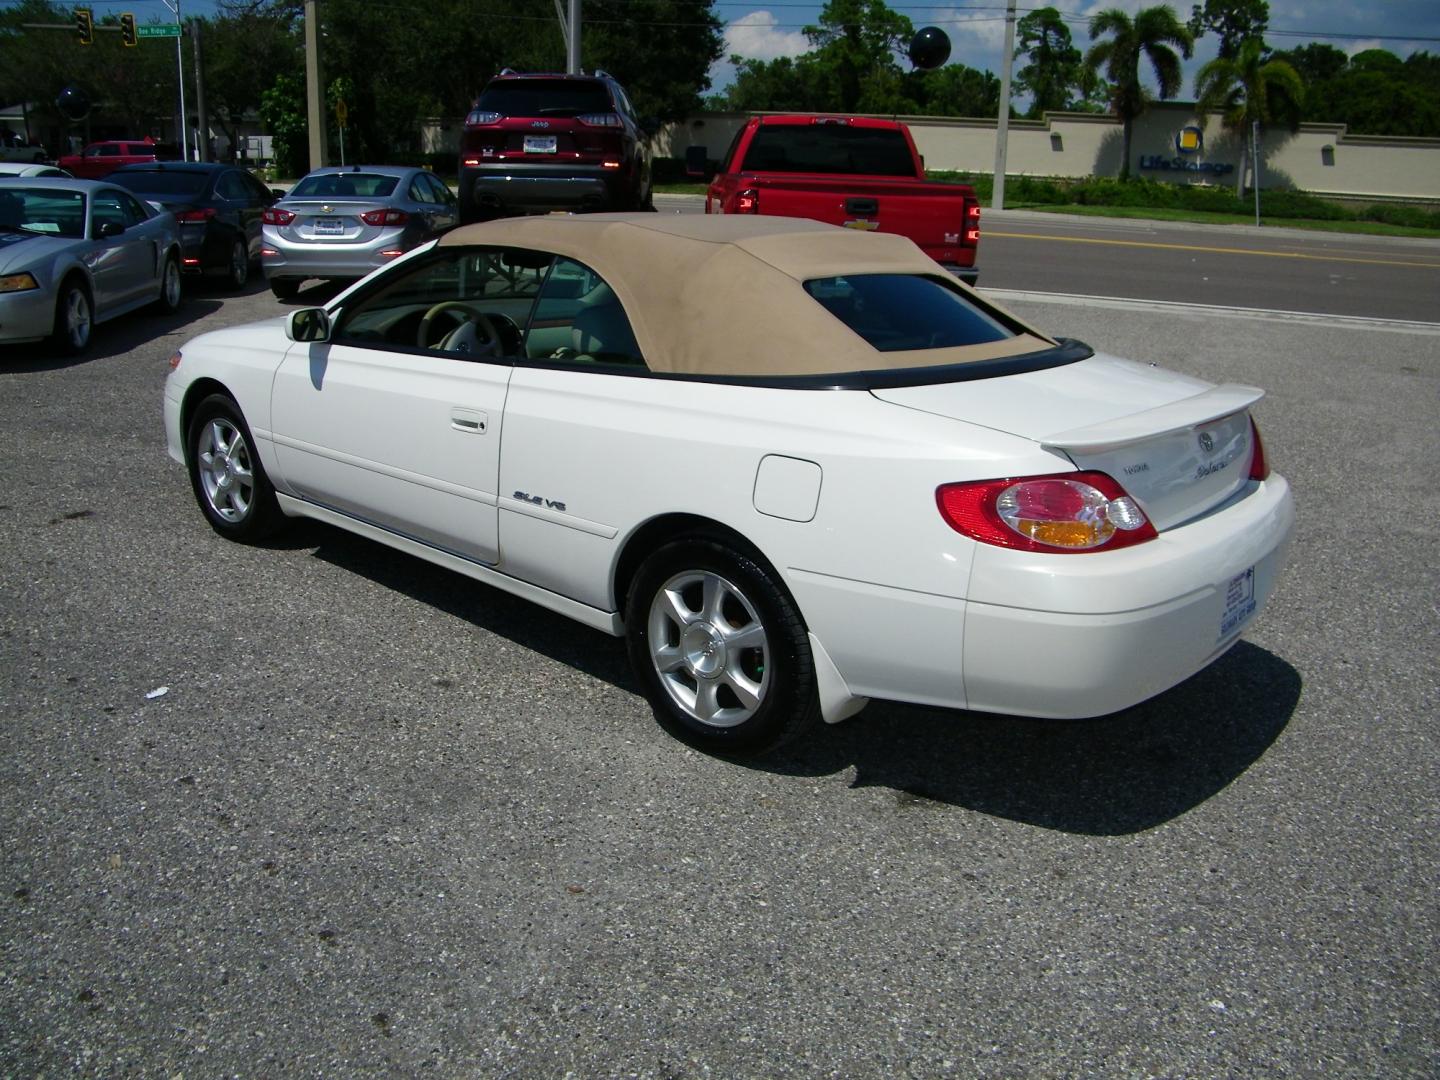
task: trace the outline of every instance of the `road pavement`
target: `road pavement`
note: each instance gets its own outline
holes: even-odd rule
[[[138,317],[100,328],[92,357],[67,363],[0,354],[0,1075],[97,1076],[1179,1077],[1432,1077],[1440,1070],[1436,733],[1440,335],[1420,329],[1017,299],[1020,314],[1093,345],[1202,376],[1266,386],[1257,415],[1275,466],[1295,484],[1300,516],[1291,562],[1273,603],[1234,650],[1196,678],[1145,705],[1097,722],[1038,722],[881,704],[779,756],[743,765],[700,755],[661,734],[638,694],[619,642],[512,598],[330,528],[306,524],[262,548],[226,544],[205,525],[160,433],[161,385],[168,355],[193,333],[286,310],[259,285],[242,298],[200,291],[176,318]]]

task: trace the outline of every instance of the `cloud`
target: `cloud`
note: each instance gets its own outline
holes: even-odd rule
[[[809,51],[811,47],[809,41],[799,29],[782,28],[776,16],[769,11],[757,10],[746,14],[730,22],[725,31],[726,56],[737,55],[748,59],[771,60],[786,56],[794,57]]]

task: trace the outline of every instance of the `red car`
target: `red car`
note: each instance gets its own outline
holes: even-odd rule
[[[510,214],[549,212],[553,210],[651,210],[651,166],[644,144],[655,123],[638,119],[623,88],[604,71],[588,75],[514,73],[508,69],[491,80],[466,118],[459,159],[461,223]]]
[[[707,190],[706,213],[762,214],[813,219],[860,230],[895,233],[908,237],[929,256],[969,285],[976,283],[981,206],[972,187],[962,184],[929,181],[908,127],[896,120],[834,115],[782,114],[752,117],[736,135]],[[688,171],[697,176],[707,173],[705,148],[693,146],[687,153]]]
[[[159,160],[178,160],[180,155],[176,147],[158,143],[148,137],[142,139],[126,139],[106,140],[88,145],[81,154],[61,156],[58,164],[78,178],[102,179],[123,165],[153,163]]]

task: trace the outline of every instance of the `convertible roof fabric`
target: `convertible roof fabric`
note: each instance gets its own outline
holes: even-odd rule
[[[1056,344],[1005,311],[1001,318],[1024,329],[1014,338],[965,347],[879,352],[816,301],[802,287],[808,279],[872,273],[917,274],[954,280],[908,239],[896,235],[852,230],[808,220],[758,216],[617,214],[507,218],[452,230],[439,241],[441,246],[499,246],[540,250],[570,257],[594,270],[612,287],[622,303],[648,366],[654,371],[723,377],[806,376],[951,365],[1037,352]],[[955,281],[983,311],[1000,310]]]

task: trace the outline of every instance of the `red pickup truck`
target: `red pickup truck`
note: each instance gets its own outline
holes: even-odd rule
[[[62,156],[57,163],[78,178],[89,179],[102,179],[124,164],[152,163],[158,160],[178,160],[180,155],[177,147],[157,143],[148,137],[144,139],[108,140],[87,145],[81,154]]]
[[[706,192],[706,213],[751,213],[815,219],[858,229],[901,234],[911,239],[938,263],[970,285],[978,279],[976,257],[979,238],[980,203],[969,185],[928,181],[908,127],[894,120],[828,115],[786,114],[752,117],[737,134]],[[687,171],[693,175],[704,170],[704,147],[691,147],[687,153]]]

